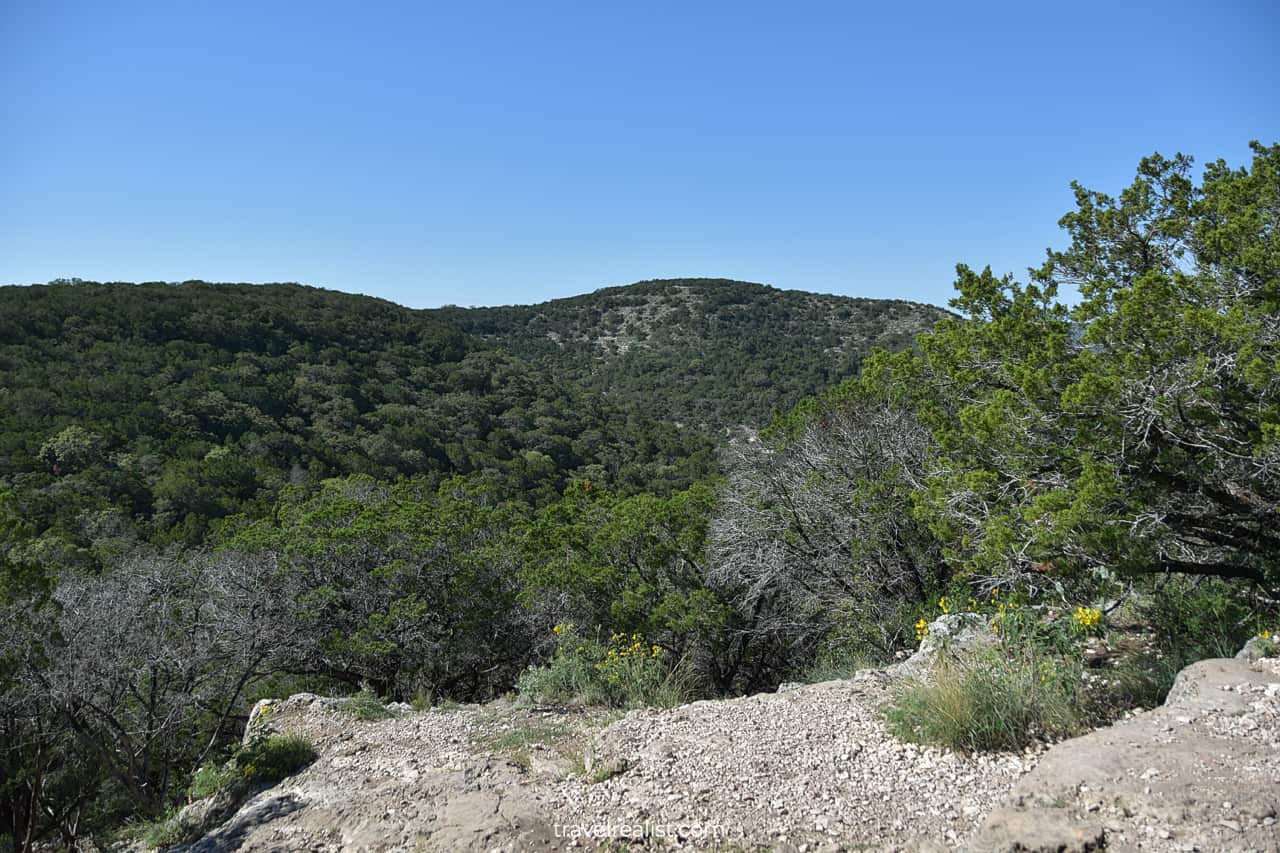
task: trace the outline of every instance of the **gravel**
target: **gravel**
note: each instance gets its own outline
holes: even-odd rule
[[[555,786],[550,800],[558,825],[594,828],[597,835],[645,825],[679,846],[706,847],[708,837],[781,849],[826,850],[854,844],[958,843],[968,836],[1022,775],[1034,767],[1040,752],[966,758],[946,751],[906,744],[889,735],[877,710],[887,698],[887,679],[872,671],[855,678],[727,701],[700,702],[667,711],[636,711],[604,730],[596,739],[594,762],[604,772],[626,769],[593,784],[588,778],[567,778]]]

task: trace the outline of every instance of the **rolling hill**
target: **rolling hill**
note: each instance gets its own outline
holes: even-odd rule
[[[48,550],[35,561],[85,565],[107,558],[81,549],[138,541],[199,543],[227,516],[261,517],[285,490],[355,473],[383,481],[411,475],[437,482],[454,474],[482,474],[504,498],[538,504],[556,498],[573,479],[586,478],[623,493],[666,493],[716,472],[716,430],[738,424],[761,426],[775,407],[786,407],[851,375],[871,345],[898,347],[945,312],[928,306],[824,296],[724,280],[651,281],[529,307],[413,310],[379,299],[295,285],[58,282],[44,286],[0,288],[0,492],[11,491]]]
[[[739,424],[762,426],[775,408],[786,408],[856,373],[863,357],[875,347],[899,349],[948,313],[938,307],[905,301],[864,299],[777,289],[765,285],[718,279],[676,279],[648,281],[535,305],[482,308],[445,307],[433,313],[480,340],[509,351],[550,372],[616,398],[636,400],[656,416],[709,429]]]

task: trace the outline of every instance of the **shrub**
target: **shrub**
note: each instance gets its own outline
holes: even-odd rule
[[[962,661],[946,661],[935,672],[932,681],[913,680],[902,687],[886,710],[886,719],[895,735],[907,741],[938,745],[966,752],[1018,750],[1036,741],[1072,735],[1083,729],[1085,724],[1081,705],[1079,668],[1075,664],[1027,650],[1024,654],[1010,657],[1003,649],[980,652]]]
[[[1266,657],[1275,657],[1280,650],[1280,629],[1274,630],[1264,628],[1258,632],[1256,636],[1258,640],[1258,650],[1261,656]]]
[[[235,773],[231,766],[225,765],[205,765],[199,768],[193,773],[189,789],[189,795],[192,800],[197,800],[212,796],[230,785],[235,780]]]
[[[344,711],[361,720],[368,721],[381,720],[394,716],[393,712],[384,705],[378,695],[369,686],[362,686],[360,691],[343,701],[341,707]]]
[[[177,817],[176,813],[170,812],[164,816],[141,826],[139,833],[139,840],[145,849],[164,849],[191,840],[194,831]]]
[[[1161,653],[1175,659],[1175,670],[1197,660],[1213,657],[1233,657],[1253,633],[1257,618],[1256,609],[1237,584],[1222,580],[1207,578],[1193,580],[1174,578],[1152,594],[1141,609],[1143,618],[1151,624],[1156,634],[1157,647]]]
[[[1126,618],[1143,632],[1150,631],[1151,640],[1135,653],[1118,660],[1115,668],[1099,674],[1094,680],[1102,689],[1092,691],[1091,713],[1097,721],[1104,722],[1115,717],[1117,711],[1140,707],[1148,708],[1158,706],[1164,701],[1178,674],[1186,666],[1201,659],[1233,656],[1255,631],[1259,618],[1257,608],[1245,589],[1231,582],[1210,578],[1192,579],[1172,577],[1127,608]]]
[[[669,665],[665,651],[655,645],[647,644],[637,635],[614,634],[608,644],[582,636],[573,625],[556,625],[557,647],[555,654],[547,664],[526,670],[517,681],[517,691],[522,697],[549,704],[583,704],[615,707],[674,706],[687,700],[688,691],[679,668]]]
[[[817,683],[851,678],[856,672],[874,665],[876,661],[863,644],[850,644],[844,645],[828,644],[821,648],[813,662],[801,671],[799,680],[806,683]]]
[[[242,778],[253,784],[273,784],[302,769],[315,760],[317,754],[309,741],[301,736],[276,734],[252,740],[235,755],[234,763]]]

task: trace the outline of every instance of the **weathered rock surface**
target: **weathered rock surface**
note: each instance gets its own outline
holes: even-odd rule
[[[717,837],[727,846],[794,851],[840,850],[852,846],[882,846],[913,839],[952,845],[964,838],[1035,762],[1036,755],[985,756],[972,760],[941,750],[900,743],[882,725],[878,710],[890,681],[883,673],[868,670],[855,678],[726,701],[699,702],[671,710],[634,712],[606,729],[595,739],[602,768],[625,767],[626,771],[592,784],[589,777],[565,779],[550,799],[560,824],[609,828],[648,823],[654,832],[672,833],[695,848],[714,847]]]
[[[548,820],[522,768],[501,757],[487,755],[473,748],[473,736],[488,714],[474,707],[403,714],[381,721],[357,721],[336,701],[303,694],[271,703],[269,715],[255,714],[248,728],[255,733],[267,729],[307,736],[320,754],[318,760],[299,773],[247,800],[230,819],[185,850],[205,852],[236,850],[383,851],[398,850],[555,850]]]
[[[894,678],[910,677],[927,679],[942,657],[958,658],[995,644],[997,639],[985,617],[972,613],[958,613],[941,616],[929,624],[927,632],[920,642],[918,649],[905,660],[885,668],[885,673]]]
[[[992,814],[972,841],[972,849],[1079,851],[1100,849],[1117,850],[1217,851],[1230,850],[1280,851],[1280,668],[1280,658],[1255,661],[1219,659],[1200,661],[1181,672],[1165,706],[1052,747],[1040,760],[1037,767],[1014,786],[1009,802]]]
[[[1042,751],[971,758],[897,742],[884,728],[878,710],[893,682],[884,671],[867,670],[850,679],[725,701],[699,702],[666,711],[636,711],[613,721],[600,713],[522,709],[506,703],[399,714],[383,721],[358,722],[332,701],[304,695],[273,703],[263,726],[309,736],[321,756],[312,766],[253,798],[189,850],[440,851],[596,849],[646,833],[650,847],[821,852],[848,849],[921,850],[1280,850],[1280,659],[1203,661],[1184,671],[1166,706]]]

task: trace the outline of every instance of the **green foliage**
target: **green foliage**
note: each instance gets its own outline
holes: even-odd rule
[[[325,481],[318,491],[289,492],[272,519],[244,527],[226,540],[228,549],[273,555],[278,562],[278,583],[289,589],[290,617],[300,634],[293,643],[305,658],[299,669],[317,671],[355,685],[365,681],[380,694],[405,701],[421,691],[436,695],[487,698],[506,688],[526,663],[531,636],[517,609],[519,571],[514,531],[522,525],[525,507],[498,501],[493,487],[481,476],[451,478],[435,487],[427,480],[406,480],[390,485],[361,476]]]
[[[95,569],[95,548],[140,542],[200,544],[229,516],[264,517],[283,489],[361,473],[381,479],[418,475],[438,482],[453,474],[481,473],[506,494],[536,503],[554,500],[575,477],[587,477],[627,493],[681,489],[715,470],[713,443],[705,436],[652,419],[629,399],[612,402],[469,337],[438,317],[377,300],[290,285],[80,284],[0,288],[0,483],[12,489],[34,534],[82,550]]]
[[[1275,270],[1280,268],[1280,250],[1275,239],[1280,181],[1280,146],[1255,146],[1252,166],[1236,170],[1211,162],[1198,187],[1190,179],[1190,158],[1153,156],[1141,161],[1135,181],[1116,198],[1076,187],[1077,209],[1061,220],[1072,241],[1065,251],[1054,251],[1026,284],[959,266],[954,303],[968,318],[945,320],[920,338],[914,351],[870,358],[857,388],[909,404],[938,444],[938,458],[912,501],[915,513],[937,539],[951,568],[993,582],[1045,586],[1090,578],[1168,572],[1238,578],[1274,586],[1280,582],[1280,428],[1280,331]],[[1073,309],[1057,300],[1062,289],[1077,288],[1083,298]]]
[[[622,708],[649,707],[670,707],[687,701],[688,693],[677,665],[673,665],[667,653],[658,646],[646,642],[638,635],[614,634],[608,643],[584,635],[571,625],[558,625],[555,630],[557,637],[557,651],[546,665],[531,668],[522,673],[517,683],[517,690],[522,697],[538,703],[558,705],[599,705]]]
[[[233,759],[236,771],[243,780],[251,785],[271,785],[303,769],[315,760],[318,755],[310,742],[302,736],[276,734],[252,740],[236,753]]]
[[[914,681],[901,688],[886,711],[886,720],[896,736],[909,741],[941,746],[965,752],[1019,750],[1039,740],[1060,738],[1077,734],[1086,724],[1081,702],[1079,668],[1055,658],[1024,650],[1024,654],[1008,656],[1005,648],[940,665],[930,682]]]
[[[867,669],[875,665],[876,661],[868,655],[865,647],[860,644],[828,644],[819,650],[813,661],[801,671],[799,678],[806,683],[819,683],[828,681],[849,679],[860,670]]]
[[[228,762],[224,764],[206,764],[197,769],[192,775],[188,791],[189,796],[192,801],[210,797],[229,787],[238,779],[232,763]]]
[[[392,717],[393,713],[382,701],[375,692],[366,686],[352,696],[344,700],[341,706],[343,711],[362,721],[373,721],[385,719]]]
[[[1219,579],[1207,578],[1173,578],[1153,591],[1139,606],[1140,618],[1151,625],[1155,636],[1156,650],[1166,662],[1165,671],[1171,670],[1168,687],[1172,684],[1171,678],[1179,669],[1196,660],[1218,657],[1232,657],[1259,628],[1260,620],[1259,609],[1254,599],[1235,585]]]
[[[903,301],[858,299],[775,289],[763,285],[717,279],[674,279],[639,283],[538,305],[472,309],[446,308],[437,313],[467,332],[505,348],[561,378],[599,391],[616,400],[634,400],[664,419],[714,429],[766,423],[774,410],[782,410],[857,373],[862,358],[877,346],[895,351],[911,345],[912,336],[948,314],[936,307]]]
[[[178,818],[176,812],[171,812],[153,821],[139,825],[136,830],[137,838],[144,848],[152,850],[158,850],[177,845],[192,840],[193,829]]]
[[[571,485],[562,500],[543,509],[532,520],[523,537],[523,598],[530,603],[551,592],[569,597],[569,612],[610,632],[637,633],[657,639],[677,657],[682,656],[693,642],[715,633],[728,617],[724,605],[705,583],[704,552],[707,529],[716,501],[716,491],[703,484],[664,498],[648,495],[619,497],[586,480]]]
[[[1266,622],[1266,613],[1248,593],[1229,581],[1212,578],[1170,578],[1142,598],[1134,608],[1134,619],[1152,627],[1153,647],[1135,660],[1126,661],[1111,677],[1112,703],[1130,707],[1154,707],[1164,701],[1180,670],[1191,663],[1213,657],[1233,657]]]

